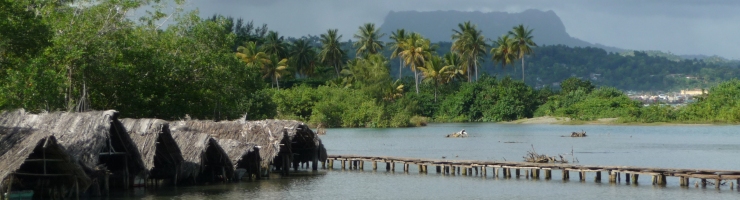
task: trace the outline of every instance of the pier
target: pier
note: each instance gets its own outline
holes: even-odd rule
[[[740,189],[740,171],[728,170],[697,169],[663,168],[624,166],[579,165],[575,164],[518,162],[500,161],[458,160],[409,158],[396,157],[349,155],[328,155],[323,167],[330,169],[335,169],[334,163],[339,163],[338,168],[344,170],[364,170],[365,164],[371,164],[373,171],[378,170],[379,163],[387,171],[396,171],[396,165],[403,166],[403,172],[408,173],[410,168],[415,166],[419,173],[429,173],[429,168],[438,174],[488,177],[490,171],[491,177],[540,179],[551,180],[553,171],[560,171],[562,180],[571,180],[571,173],[575,173],[578,181],[586,181],[588,173],[593,173],[594,182],[608,181],[612,183],[622,182],[622,176],[625,183],[630,184],[638,184],[639,176],[650,177],[652,185],[667,185],[667,177],[677,178],[680,187],[691,187],[691,179],[694,179],[694,186],[703,188],[709,185],[718,189],[722,187],[736,188]],[[608,180],[602,180],[602,174],[608,176]]]

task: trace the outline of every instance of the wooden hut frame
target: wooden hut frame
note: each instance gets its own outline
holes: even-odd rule
[[[182,183],[191,183],[224,181],[228,181],[233,175],[234,171],[233,165],[228,155],[220,145],[215,138],[197,129],[189,127],[185,121],[171,122],[170,130],[182,153],[184,161],[181,167],[178,180]]]
[[[270,168],[271,165],[281,170],[281,172],[287,176],[291,163],[294,170],[297,170],[300,163],[305,163],[310,162],[313,164],[312,169],[317,170],[319,161],[324,161],[326,158],[326,152],[318,135],[314,132],[305,124],[301,122],[293,120],[275,120],[243,121],[237,121],[243,123],[246,134],[247,143],[256,144],[261,146],[260,152],[262,159],[261,167]]]
[[[261,158],[259,154],[259,146],[253,143],[247,143],[245,138],[246,134],[243,123],[232,121],[227,121],[217,122],[205,120],[190,120],[188,121],[184,121],[174,122],[180,124],[180,128],[185,127],[192,132],[202,133],[210,135],[215,139],[227,154],[233,165],[234,171],[243,171],[246,176],[240,176],[243,174],[234,173],[234,178],[239,179],[246,177],[258,178],[261,173],[261,168],[260,166]]]
[[[122,119],[121,122],[136,146],[141,155],[145,168],[145,180],[155,180],[170,179],[173,183],[177,183],[177,177],[179,173],[180,165],[183,161],[181,151],[170,132],[169,124],[167,121],[156,119]]]
[[[90,178],[100,184],[104,184],[104,188],[113,187],[128,188],[133,176],[145,168],[139,154],[125,130],[117,119],[119,113],[113,109],[107,111],[100,111],[77,113],[60,112],[36,114],[28,114],[18,115],[17,117],[23,118],[23,122],[17,125],[34,129],[55,137],[58,143],[87,173]],[[80,188],[84,191],[88,188]]]

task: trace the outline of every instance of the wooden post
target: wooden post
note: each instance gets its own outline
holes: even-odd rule
[[[616,176],[617,182],[621,182],[621,175],[620,177],[621,173],[620,172],[616,172]]]
[[[360,170],[364,170],[364,160],[359,161],[360,163],[359,168],[360,166]]]
[[[8,197],[6,197],[7,199],[11,195],[13,182],[14,176],[14,175],[15,174],[11,173],[8,184],[7,193]]]
[[[656,175],[652,175],[652,177],[651,181],[654,186],[657,182]]]
[[[630,183],[630,173],[625,173],[625,181],[626,183]]]
[[[631,174],[630,176],[632,180],[633,185],[634,184],[637,184],[638,183],[639,175],[640,174]]]
[[[441,173],[441,166],[437,165],[436,168],[436,173]]]
[[[109,171],[106,170],[104,174],[104,190],[107,197],[110,193],[109,191],[110,187],[109,178],[110,174]]]
[[[562,179],[565,180],[569,180],[569,171],[566,169],[562,169]]]
[[[613,171],[610,171],[609,174],[609,179],[610,183],[616,183],[617,181],[616,182],[617,176],[618,178],[617,172]]]
[[[346,161],[347,160],[342,160],[340,161],[341,163],[341,169],[344,170],[345,169]]]
[[[75,180],[74,186],[75,184],[75,189],[76,199],[79,200],[80,194],[79,186],[78,181],[75,177],[74,181]]]
[[[550,180],[552,177],[552,173],[550,169],[543,170],[545,171],[545,178],[546,180]]]
[[[476,177],[479,173],[479,169],[478,166],[475,166],[473,167],[475,171],[475,172]]]
[[[579,171],[579,177],[580,181],[585,181],[586,175],[586,171]]]
[[[312,171],[317,171],[318,169],[318,160],[319,148],[316,148],[314,151],[313,157],[312,160]]]
[[[520,174],[520,169],[518,168],[516,169],[515,170],[515,174],[516,178],[519,178]]]
[[[595,182],[601,182],[601,171],[596,171]]]
[[[719,189],[721,184],[721,179],[715,179],[715,188]]]
[[[736,184],[738,189],[740,190],[740,178],[736,179]]]
[[[537,169],[533,169],[533,176],[534,174],[533,178],[535,179],[539,179],[540,177],[540,170],[538,167]]]
[[[481,173],[483,177],[486,177],[487,175],[487,171],[486,166],[481,166]]]
[[[372,163],[372,170],[375,170],[373,171],[377,170],[377,161],[373,160]]]
[[[467,167],[463,168],[462,169],[462,175],[467,175],[467,170],[468,172]]]
[[[701,182],[701,187],[706,187],[707,182],[705,178],[704,180],[702,177]]]
[[[443,166],[444,170],[444,173],[442,174],[449,174],[450,173],[450,169],[449,166],[445,165]]]
[[[333,169],[333,165],[334,161],[333,159],[327,159],[328,169],[332,170]]]
[[[395,164],[392,160],[390,163],[391,163],[391,171],[395,171]]]
[[[450,171],[451,174],[453,175],[457,174],[454,172],[456,171],[456,167],[451,165],[450,168],[451,168]]]
[[[408,172],[409,170],[409,164],[405,163],[403,163],[403,170],[404,172]]]

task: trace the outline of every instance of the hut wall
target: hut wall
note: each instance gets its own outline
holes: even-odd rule
[[[183,159],[180,149],[171,134],[169,127],[169,123],[163,120],[155,119],[122,119],[121,122],[134,143],[137,149],[140,153],[149,178],[160,179],[176,178],[177,172]]]

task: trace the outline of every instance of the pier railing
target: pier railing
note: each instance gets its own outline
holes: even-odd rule
[[[536,179],[552,179],[552,171],[557,170],[561,171],[563,180],[569,180],[571,172],[575,172],[580,181],[586,181],[586,173],[595,173],[594,182],[602,182],[602,172],[609,175],[608,181],[613,183],[622,181],[622,174],[626,183],[637,184],[640,175],[651,176],[653,185],[667,185],[667,177],[678,177],[680,187],[686,187],[690,186],[690,179],[699,179],[695,182],[695,186],[705,187],[709,184],[713,184],[717,189],[726,184],[732,189],[736,183],[740,190],[740,171],[730,170],[696,169],[668,168],[637,167],[633,166],[612,166],[547,163],[514,162],[504,161],[457,160],[406,158],[400,157],[345,155],[328,155],[327,160],[324,164],[324,168],[334,169],[334,163],[339,162],[341,169],[351,169],[364,170],[365,162],[370,162],[373,170],[378,170],[378,163],[384,164],[387,171],[394,171],[397,164],[403,165],[403,172],[408,172],[411,165],[416,165],[419,173],[428,173],[428,167],[433,167],[436,173],[445,174],[487,177],[490,169],[492,177],[513,178],[518,178],[522,177]],[[708,182],[713,180],[714,183]]]

